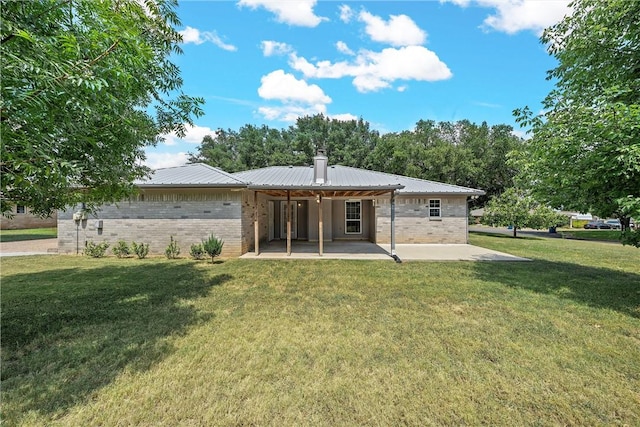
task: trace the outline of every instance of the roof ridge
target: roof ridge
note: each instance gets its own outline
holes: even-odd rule
[[[185,165],[183,166],[196,165],[200,165],[213,170],[216,172],[221,174],[240,183],[244,184],[248,183],[244,181],[221,169],[201,162],[196,162],[198,163],[193,163]]]

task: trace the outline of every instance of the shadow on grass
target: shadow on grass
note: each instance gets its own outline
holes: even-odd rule
[[[198,312],[189,304],[189,300],[204,297],[213,286],[221,285],[232,277],[225,274],[209,277],[189,264],[153,265],[133,266],[105,266],[94,269],[66,269],[2,277],[2,370],[3,418],[10,424],[15,424],[21,415],[31,411],[49,415],[60,412],[88,398],[96,390],[107,385],[123,372],[146,370],[169,354],[173,349],[166,338],[184,333],[189,326],[208,319],[207,315]]]
[[[598,268],[575,264],[560,262],[553,262],[541,260],[525,263],[501,263],[479,262],[473,267],[479,279],[500,283],[510,287],[526,289],[535,292],[552,295],[573,300],[579,303],[594,307],[614,310],[640,319],[640,274],[622,272],[604,268]]]

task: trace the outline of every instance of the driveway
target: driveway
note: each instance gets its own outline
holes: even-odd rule
[[[11,242],[0,242],[0,257],[36,255],[53,254],[57,253],[57,239],[37,239],[35,240],[30,240]]]

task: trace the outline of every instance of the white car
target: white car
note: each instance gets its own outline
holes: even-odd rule
[[[612,229],[621,229],[621,224],[619,219],[609,219],[605,221],[605,224],[608,224],[611,228]]]

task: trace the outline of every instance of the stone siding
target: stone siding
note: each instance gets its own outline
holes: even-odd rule
[[[468,243],[467,232],[467,196],[444,196],[422,197],[398,196],[396,200],[395,219],[395,243],[430,243],[453,244],[464,244]],[[390,200],[387,198],[377,200],[376,215],[376,243],[390,243],[391,235]],[[429,199],[441,199],[441,218],[429,218]]]
[[[73,213],[79,210],[80,206],[74,206],[58,213],[58,253],[76,253],[77,245],[80,252],[87,241],[99,242],[106,241],[113,245],[119,240],[142,242],[150,244],[150,253],[163,255],[172,235],[181,247],[181,256],[188,256],[191,244],[199,243],[211,233],[225,240],[222,256],[229,257],[243,254],[241,206],[243,193],[223,190],[144,190],[136,198],[116,204],[103,205],[95,214],[88,214],[86,219],[77,224],[73,219]]]

